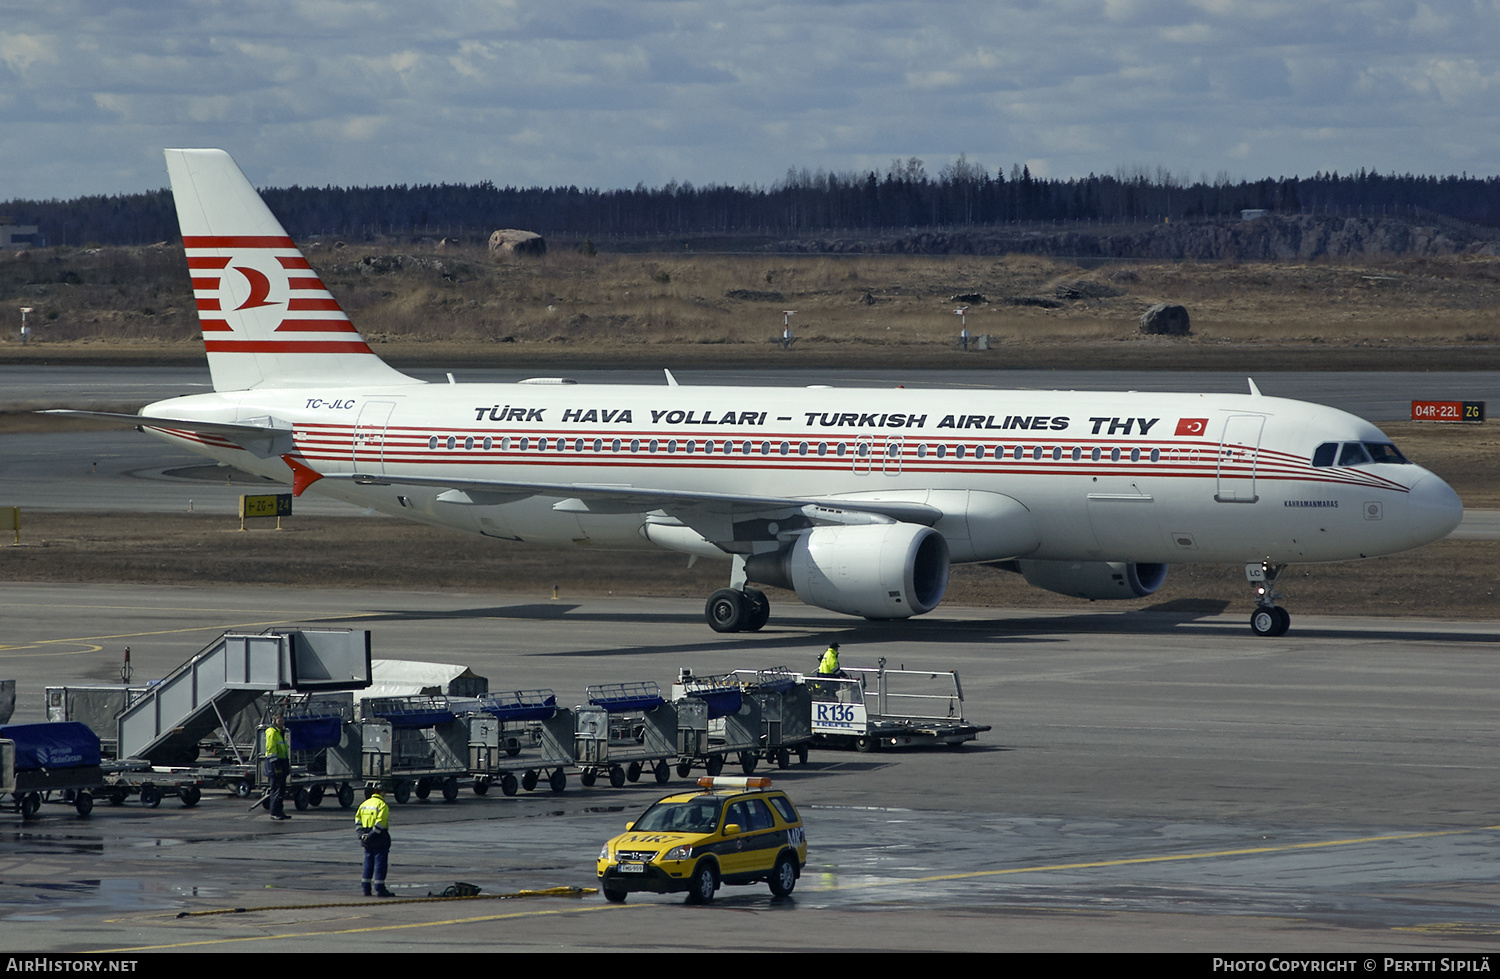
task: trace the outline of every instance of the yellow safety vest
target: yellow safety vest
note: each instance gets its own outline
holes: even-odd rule
[[[368,829],[378,826],[388,830],[389,824],[389,806],[380,795],[375,795],[363,802],[358,808],[355,815],[355,823],[358,828]]]
[[[286,739],[280,730],[274,726],[266,728],[265,745],[265,755],[267,758],[289,760],[289,747]]]

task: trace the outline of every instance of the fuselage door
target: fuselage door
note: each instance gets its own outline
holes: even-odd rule
[[[351,442],[352,461],[356,473],[383,474],[383,452],[387,424],[396,403],[386,401],[373,401],[362,403]]]
[[[1227,418],[1218,454],[1216,501],[1226,503],[1255,503],[1258,499],[1256,488],[1259,449],[1265,418],[1260,415],[1234,415]]]

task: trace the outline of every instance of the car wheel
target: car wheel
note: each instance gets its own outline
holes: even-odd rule
[[[611,903],[625,903],[628,891],[615,890],[607,887],[603,889],[603,894],[606,900]]]
[[[704,860],[696,865],[692,875],[686,897],[687,903],[694,904],[707,904],[712,901],[717,885],[717,877],[713,865]]]
[[[776,897],[785,897],[791,894],[795,886],[797,878],[797,871],[794,860],[788,855],[784,853],[778,858],[769,881],[770,890]]]

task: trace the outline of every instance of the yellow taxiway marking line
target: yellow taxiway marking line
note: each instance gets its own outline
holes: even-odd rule
[[[33,650],[50,645],[77,645],[89,647],[84,649],[56,652],[47,652],[43,655],[76,655],[103,650],[94,643],[112,640],[136,639],[144,637],[209,631],[224,632],[255,628],[266,628],[290,623],[313,622],[320,621],[315,617],[300,616],[289,618],[253,622],[219,623],[180,628],[95,636],[38,640],[25,644],[0,644],[0,653]],[[376,612],[364,612],[327,616],[339,620],[360,618],[381,614]]]
[[[460,918],[429,922],[412,922],[345,929],[336,931],[283,933],[272,935],[245,936],[146,946],[94,950],[91,954],[113,954],[243,942],[268,941],[281,941],[303,937],[322,938],[333,936],[482,923],[521,918],[603,911],[619,911],[655,906],[654,905],[605,905]]]
[[[1500,825],[1475,828],[1378,836],[1181,854],[1019,867],[894,880],[902,884],[951,881],[1016,874],[1103,868],[1291,852],[1457,835],[1500,830]],[[856,889],[891,885],[892,877],[876,881],[818,886],[811,889],[818,892]]]

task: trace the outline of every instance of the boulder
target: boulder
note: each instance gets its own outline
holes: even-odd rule
[[[1152,306],[1143,313],[1140,319],[1140,329],[1142,333],[1157,335],[1184,336],[1190,334],[1190,320],[1188,312],[1183,305],[1169,303],[1159,303]]]
[[[545,239],[537,233],[513,229],[504,229],[493,232],[489,239],[488,247],[493,254],[542,255],[546,252]]]

